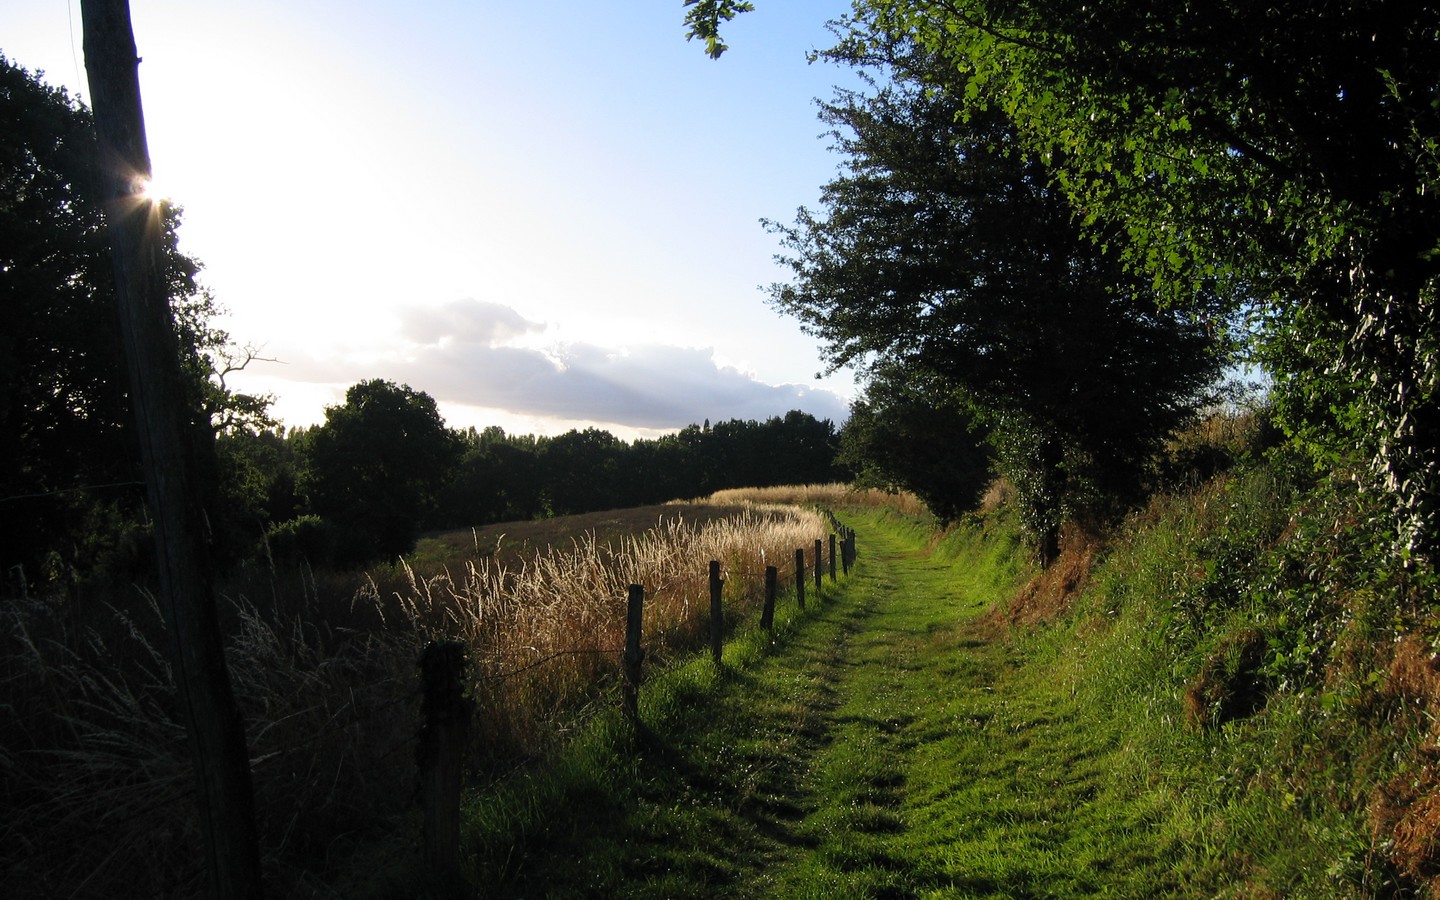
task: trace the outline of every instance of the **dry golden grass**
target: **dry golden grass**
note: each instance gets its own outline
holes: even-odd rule
[[[888,508],[913,517],[929,516],[929,511],[918,497],[906,491],[891,492],[870,488],[855,488],[846,484],[832,483],[721,490],[699,502],[719,505],[750,504],[780,504],[837,509],[851,507]]]
[[[684,506],[667,507],[648,530],[601,539],[594,529],[570,536],[567,542],[529,548],[528,555],[506,551],[503,539],[479,552],[457,569],[453,564],[428,573],[406,566],[406,587],[393,593],[407,622],[430,639],[458,639],[470,650],[471,692],[484,725],[483,757],[506,759],[538,752],[565,729],[556,714],[595,699],[594,686],[615,680],[624,639],[626,597],[631,583],[645,587],[644,639],[648,664],[662,664],[677,653],[697,649],[708,633],[710,560],[720,561],[728,626],[757,616],[767,563],[781,570],[782,583],[793,578],[794,550],[804,548],[813,567],[813,542],[829,534],[829,525],[818,512],[782,505],[754,505],[731,510],[722,516],[708,505],[693,522]],[[368,602],[382,604],[380,588],[372,587]]]
[[[541,752],[570,729],[587,707],[605,701],[616,679],[628,584],[644,585],[646,665],[655,665],[703,645],[708,625],[708,563],[721,561],[728,625],[757,617],[766,562],[781,568],[781,585],[793,584],[793,553],[830,533],[817,511],[754,503],[731,507],[685,504],[433,537],[412,563],[373,570],[358,590],[336,574],[256,568],[223,588],[230,672],[247,722],[268,889],[277,896],[323,893],[336,874],[351,869],[377,833],[397,828],[413,798],[419,653],[431,638],[459,639],[467,646],[477,713],[471,766],[482,778]],[[0,768],[0,896],[183,896],[200,893],[202,857],[185,736],[175,712],[175,689],[164,651],[165,631],[152,602],[94,613],[78,628],[65,600],[0,603]]]

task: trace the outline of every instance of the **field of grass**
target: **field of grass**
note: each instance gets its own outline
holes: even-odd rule
[[[248,729],[267,883],[277,896],[333,896],[369,882],[367,873],[404,868],[419,835],[413,814],[420,650],[432,639],[458,639],[466,645],[477,721],[468,761],[472,784],[485,784],[563,745],[596,713],[613,706],[628,584],[645,586],[647,664],[657,671],[702,647],[708,627],[708,561],[722,561],[729,627],[747,629],[758,614],[767,559],[790,571],[794,551],[828,535],[830,526],[816,511],[730,498],[726,504],[679,504],[428,537],[410,559],[357,574],[259,567],[238,573],[223,589],[229,666]],[[164,650],[165,635],[155,603],[141,597],[134,604],[92,609],[79,620],[74,599],[33,598],[1,607],[0,707],[5,717],[0,766],[6,775],[0,794],[0,897],[187,895],[200,890],[198,835],[184,732],[173,713],[175,692]]]
[[[531,778],[524,795],[550,812],[486,818],[514,800],[476,797],[469,847],[475,896],[978,897],[1429,897],[1440,862],[1435,712],[1440,683],[1432,647],[1434,595],[1425,578],[1384,568],[1384,554],[1364,542],[1363,496],[1270,459],[1154,501],[1104,540],[1077,534],[1052,570],[1034,574],[1006,512],[976,518],[941,538],[924,521],[852,509],[862,551],[853,576],[785,625],[772,648],[738,643],[718,669],[702,659],[648,687],[646,728],[639,736],[599,728],[557,781]]]
[[[1392,565],[1366,497],[1343,478],[1321,478],[1275,453],[1156,498],[1108,534],[1069,533],[1059,562],[1035,573],[1012,514],[1000,503],[943,533],[909,498],[813,487],[427,538],[414,558],[347,583],[328,573],[252,573],[228,591],[231,670],[249,721],[268,882],[276,896],[1231,897],[1423,897],[1440,895],[1440,625],[1432,576]],[[62,602],[7,604],[0,681],[5,691],[3,897],[191,895],[199,884],[188,767],[153,606],[114,608],[77,629]],[[434,885],[417,865],[419,830],[413,804],[417,653],[437,636],[466,642],[477,715],[464,811],[464,885]],[[755,627],[759,571],[828,533],[829,523],[788,503],[833,506],[859,533],[859,564],[802,609],[783,600],[770,635]],[[621,601],[630,582],[647,588],[647,671],[638,732],[615,711]],[[703,655],[708,559],[722,561],[729,632],[722,665]]]
[[[1166,853],[1152,824],[1153,798],[1127,794],[1113,778],[1121,748],[1112,729],[1098,730],[1076,713],[1074,696],[1027,663],[1016,644],[997,636],[984,614],[1029,575],[1010,543],[952,539],[937,551],[927,528],[880,513],[852,514],[865,548],[854,574],[808,614],[792,620],[776,648],[678,685],[662,683],[651,690],[669,696],[634,744],[622,745],[588,780],[571,773],[565,809],[576,810],[521,838],[494,833],[476,856],[481,896],[770,897],[1042,896],[1140,896],[1165,883]]]

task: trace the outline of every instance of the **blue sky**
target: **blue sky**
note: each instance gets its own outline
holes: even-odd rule
[[[805,52],[829,46],[824,23],[847,11],[848,0],[768,0],[727,29],[731,52],[712,62],[699,43],[684,41],[681,0],[556,0],[541,4],[472,0],[405,2],[131,0],[155,178],[186,209],[181,246],[205,264],[204,280],[229,313],[223,323],[235,339],[273,357],[230,379],[234,388],[275,393],[277,413],[289,424],[311,424],[356,381],[374,376],[403,382],[434,395],[451,425],[499,425],[513,432],[551,433],[595,424],[627,438],[656,434],[706,419],[763,418],[796,408],[839,421],[854,387],[847,372],[816,380],[825,364],[796,323],[769,310],[761,286],[788,277],[772,260],[779,246],[757,220],[791,221],[837,170],[813,102],[850,77],[831,65],[806,63]],[[0,53],[85,96],[79,0],[9,0],[0,9]]]

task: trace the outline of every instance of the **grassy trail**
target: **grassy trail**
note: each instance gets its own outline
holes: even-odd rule
[[[784,634],[778,651],[716,674],[714,684],[657,718],[631,751],[612,760],[612,772],[572,799],[573,807],[521,849],[485,891],[488,895],[675,897],[1126,897],[1184,893],[1184,885],[1170,883],[1151,816],[1113,730],[1082,721],[1063,679],[1022,658],[1012,643],[981,628],[978,615],[994,601],[955,562],[927,553],[922,536],[875,518],[859,523],[863,557],[854,573]]]

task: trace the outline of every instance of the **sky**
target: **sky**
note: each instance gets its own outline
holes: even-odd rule
[[[548,435],[593,425],[627,439],[653,436],[706,420],[765,419],[797,408],[840,424],[856,387],[849,372],[827,374],[816,340],[768,306],[764,287],[791,276],[773,257],[783,249],[759,220],[793,223],[798,207],[814,205],[839,165],[814,103],[853,81],[846,71],[805,56],[832,43],[824,24],[848,11],[848,0],[763,0],[724,31],[731,49],[717,62],[684,37],[682,0],[515,2],[511,0],[130,0],[155,182],[184,209],[180,249],[204,263],[203,281],[227,312],[218,324],[263,357],[227,381],[232,389],[274,394],[273,412],[288,425],[316,424],[356,381],[381,377],[431,394],[450,425]],[[6,0],[0,7],[0,54],[86,98],[79,0]]]

